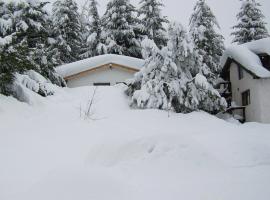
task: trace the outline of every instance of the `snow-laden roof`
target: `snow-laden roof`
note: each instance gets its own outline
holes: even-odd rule
[[[56,70],[61,76],[66,77],[74,75],[94,68],[107,64],[114,64],[126,66],[132,68],[136,70],[140,70],[143,66],[145,61],[141,59],[126,56],[110,54],[106,54],[104,55],[96,56],[94,57],[82,60],[76,62],[63,65],[56,68]]]
[[[253,74],[260,78],[270,78],[270,71],[269,71],[264,67],[263,66],[259,57],[258,54],[266,54],[270,55],[270,38],[267,38],[263,39],[251,42],[241,45],[234,45],[228,48],[224,53],[221,59],[221,66],[224,68],[229,57],[230,58],[234,60],[240,64],[247,70]]]
[[[266,54],[270,55],[270,36],[269,38],[259,39],[261,40],[253,41],[242,45],[246,47],[253,52],[257,54]]]

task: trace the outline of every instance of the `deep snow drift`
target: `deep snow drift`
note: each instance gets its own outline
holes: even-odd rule
[[[170,113],[154,110],[131,110],[120,86],[117,87],[98,87],[91,119],[84,119],[83,113],[86,109],[93,92],[94,87],[86,87],[74,89],[59,89],[55,95],[45,99],[36,97],[32,106],[21,103],[10,97],[0,96],[0,200],[134,200],[180,200],[270,200],[270,126],[256,123],[250,123],[239,125],[229,123],[204,113],[195,112],[187,115]]]

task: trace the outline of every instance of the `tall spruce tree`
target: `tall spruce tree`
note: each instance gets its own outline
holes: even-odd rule
[[[81,31],[80,14],[79,16],[77,4],[74,0],[57,0],[53,5],[52,23],[53,31],[53,36],[55,40],[55,44],[54,45],[57,49],[60,55],[61,64],[73,62],[79,60],[79,56],[81,53],[82,38]]]
[[[140,36],[136,34],[135,30],[138,25],[136,18],[134,15],[135,11],[135,7],[131,4],[129,0],[112,0],[108,3],[106,11],[103,17],[103,21],[104,31],[106,35],[106,41],[107,49],[108,53],[124,55],[141,58]]]
[[[194,42],[195,48],[198,52],[201,57],[202,61],[202,66],[200,66],[200,70],[207,78],[212,84],[216,78],[217,78],[221,70],[220,64],[220,59],[224,50],[224,37],[215,30],[220,28],[216,18],[210,8],[206,3],[205,0],[198,0],[194,8],[194,11],[190,19],[190,34]]]
[[[84,39],[85,43],[83,50],[84,51],[82,55],[83,58],[86,58],[103,54],[105,54],[107,51],[105,44],[104,38],[101,36],[105,35],[103,33],[102,27],[101,20],[99,15],[97,5],[98,7],[98,2],[95,0],[89,0],[89,4],[85,4],[84,9],[83,24],[85,27],[85,35]]]
[[[264,22],[264,16],[261,11],[259,7],[261,6],[260,3],[259,3],[254,0],[241,0],[242,2],[241,9],[239,13],[237,15],[238,24],[233,27],[234,31],[231,35],[234,36],[233,42],[236,43],[241,44],[249,42],[254,40],[258,40],[264,38],[269,37],[269,34],[266,27],[266,22]]]
[[[168,23],[168,20],[163,16],[161,12],[161,9],[164,5],[159,1],[161,0],[141,0],[140,2],[141,6],[139,10],[139,15],[141,16],[141,20],[143,27],[144,31],[148,37],[149,39],[154,40],[154,41],[160,49],[161,48],[166,45],[167,41],[166,34],[166,30],[164,26],[164,24]]]

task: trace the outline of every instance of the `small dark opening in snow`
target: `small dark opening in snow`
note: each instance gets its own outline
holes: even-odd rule
[[[94,86],[110,86],[111,84],[107,82],[103,82],[105,83],[94,83]]]

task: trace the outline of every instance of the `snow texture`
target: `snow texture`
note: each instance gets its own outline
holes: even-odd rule
[[[107,55],[102,55],[86,59],[72,63],[60,66],[56,68],[56,70],[61,76],[65,77],[73,75],[93,68],[103,65],[108,64],[113,64],[111,63],[127,66],[133,68],[137,70],[140,70],[144,64],[144,60],[126,56],[110,54],[105,54]]]
[[[249,49],[249,50],[257,54],[265,54],[265,53],[269,55],[270,55],[270,37],[266,38],[255,41],[249,42],[242,45],[246,47]]]
[[[173,200],[269,200],[270,192],[270,126],[256,123],[247,123],[243,125],[232,124],[202,112],[195,112],[188,114],[179,114],[171,113],[169,118],[167,112],[155,110],[134,110],[130,109],[122,89],[118,87],[98,87],[94,105],[94,117],[98,120],[81,120],[79,114],[79,108],[87,105],[95,87],[85,87],[73,89],[66,88],[57,90],[56,95],[46,98],[40,99],[40,103],[32,106],[19,102],[13,98],[0,95],[0,161],[0,200],[96,200],[147,200],[151,199],[160,200],[168,199]]]
[[[265,68],[264,68],[258,55],[256,54],[266,53],[270,56],[270,38],[267,38],[263,39],[251,42],[241,45],[234,45],[228,48],[225,52],[221,60],[221,65],[223,68],[229,58],[233,59],[239,63],[245,68],[260,78],[270,78],[270,71],[269,71]]]
[[[39,98],[42,96],[47,97],[45,96],[53,95],[55,91],[56,87],[55,85],[51,84],[51,82],[46,79],[41,75],[33,70],[29,70],[24,73],[25,74],[20,74],[16,73],[15,76],[15,80],[13,84],[13,92],[16,98],[21,101],[27,103],[31,105],[35,104],[38,94],[41,95]],[[33,91],[36,94],[32,94]]]

